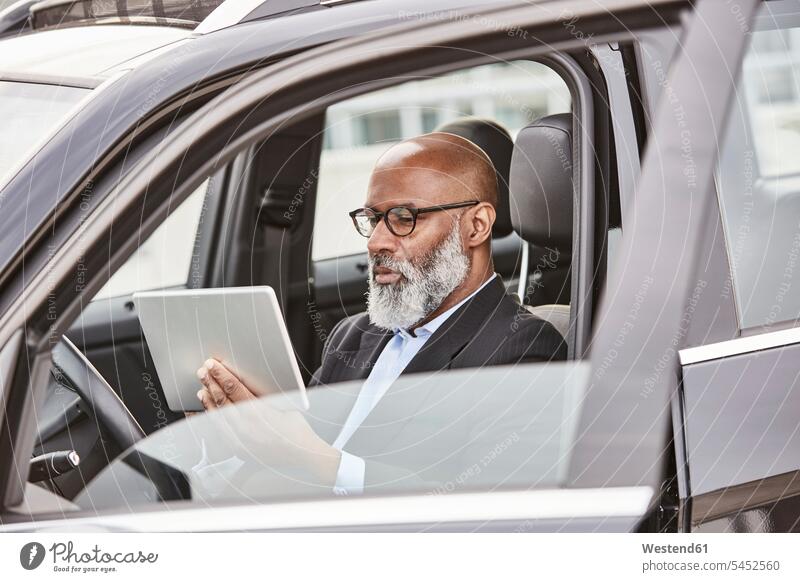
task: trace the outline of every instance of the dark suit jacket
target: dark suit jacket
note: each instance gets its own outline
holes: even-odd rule
[[[508,295],[499,275],[448,318],[428,340],[404,370],[402,374],[450,369],[477,367],[538,361],[561,360],[566,358],[566,345],[561,336],[551,324],[530,314]],[[371,325],[366,312],[343,319],[334,327],[325,346],[321,366],[312,379],[310,385],[325,384],[366,378],[381,352],[392,336],[392,332]]]

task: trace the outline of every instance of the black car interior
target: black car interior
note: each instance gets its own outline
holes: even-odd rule
[[[510,172],[512,220],[514,230],[529,246],[529,257],[523,266],[522,279],[528,282],[523,303],[531,313],[550,322],[566,339],[569,335],[570,319],[570,300],[573,230],[573,175],[572,148],[573,119],[571,114],[555,114],[538,119],[521,130],[515,143]]]

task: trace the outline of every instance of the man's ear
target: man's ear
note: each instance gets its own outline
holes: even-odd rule
[[[482,202],[474,207],[468,212],[467,217],[468,221],[466,235],[467,247],[471,248],[478,247],[488,240],[491,236],[492,227],[496,218],[496,212],[493,206],[487,202]]]

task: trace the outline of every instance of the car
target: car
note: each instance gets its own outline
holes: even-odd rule
[[[134,69],[85,103],[0,189],[7,210],[0,215],[0,365],[5,406],[0,447],[1,531],[69,531],[88,526],[108,531],[433,530],[456,531],[799,531],[796,328],[800,305],[791,291],[797,260],[796,162],[791,154],[800,110],[794,86],[794,0],[689,3],[681,1],[495,3],[370,0],[238,25],[199,37]],[[509,192],[493,246],[496,269],[530,312],[551,322],[568,342],[569,361],[404,376],[391,388],[395,409],[412,411],[387,439],[362,442],[365,454],[388,459],[411,456],[424,465],[419,482],[385,480],[360,496],[336,497],[282,467],[252,440],[274,397],[187,418],[168,410],[139,327],[131,293],[146,288],[272,285],[278,294],[301,368],[309,378],[335,321],[364,309],[366,259],[342,224],[349,206],[360,199],[370,164],[393,141],[436,128],[463,133],[486,148]],[[311,422],[334,427],[360,387],[354,382],[309,390]],[[434,401],[460,420],[443,428]],[[60,475],[41,470],[42,459],[59,459]],[[211,456],[246,469],[231,476]],[[465,446],[483,454],[465,466]],[[83,460],[65,464],[76,450]]]
[[[13,2],[2,0],[0,3],[0,37],[12,35],[21,31],[29,26],[30,9],[36,2],[36,0],[22,0],[17,2]]]
[[[189,3],[179,0],[168,2],[129,2],[125,0],[111,4],[94,0],[18,0],[14,3],[3,0],[0,4],[0,36],[15,36],[24,33],[73,27],[134,25],[161,28],[178,28],[203,33],[251,19],[259,19],[319,9],[321,4],[307,0],[290,0],[279,5],[240,0],[229,1],[223,8],[224,0],[205,0]]]

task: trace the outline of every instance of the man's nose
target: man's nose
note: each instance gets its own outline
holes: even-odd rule
[[[398,242],[398,237],[391,232],[383,220],[379,221],[369,238],[367,246],[369,253],[372,255],[382,252],[394,253],[397,248]]]

